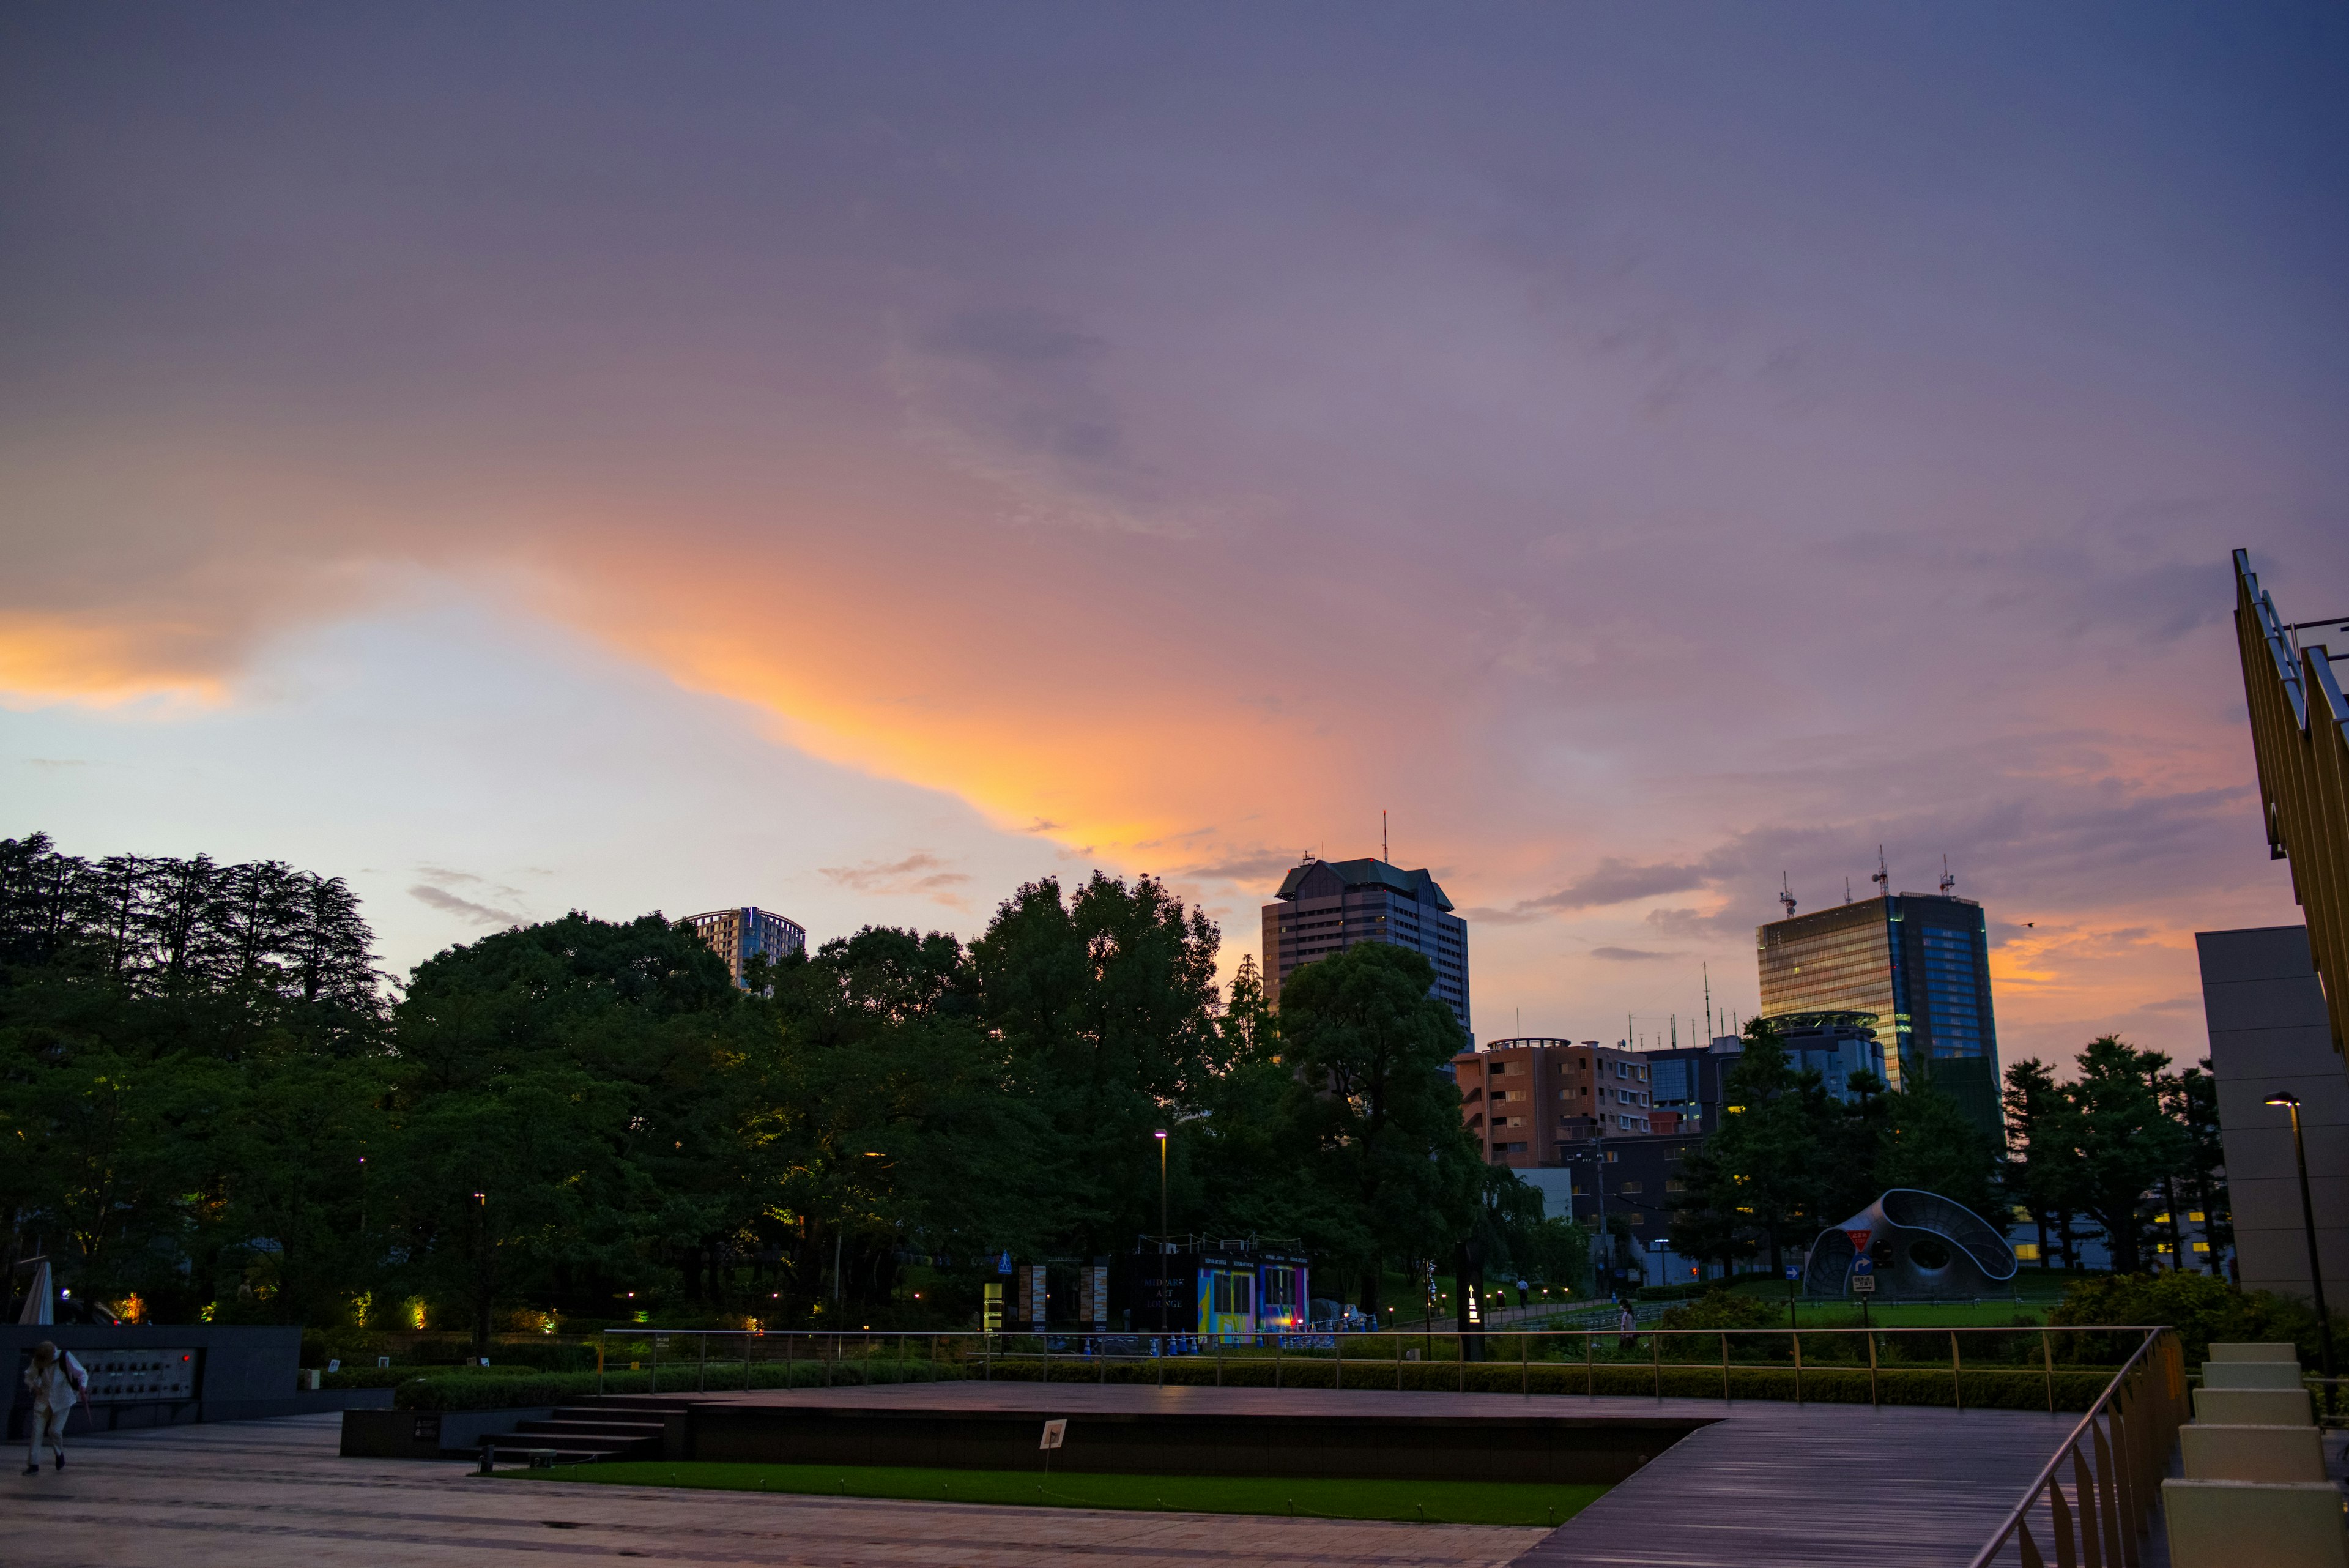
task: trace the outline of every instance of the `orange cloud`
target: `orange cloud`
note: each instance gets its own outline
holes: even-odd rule
[[[216,629],[191,621],[109,624],[104,621],[16,612],[0,614],[0,699],[17,707],[67,701],[109,707],[150,699],[216,707],[227,700],[228,689],[212,648]]]

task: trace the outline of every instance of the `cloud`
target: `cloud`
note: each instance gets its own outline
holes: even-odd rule
[[[530,924],[529,917],[523,914],[472,901],[429,884],[419,884],[408,889],[410,896],[436,910],[460,918],[478,925],[507,928]]]
[[[1702,887],[1709,879],[1709,872],[1702,866],[1667,862],[1642,865],[1610,857],[1602,858],[1592,870],[1562,890],[1527,901],[1523,908],[1572,910],[1611,905]]]
[[[1675,952],[1644,950],[1616,946],[1602,946],[1590,949],[1591,957],[1609,961],[1623,962],[1644,962],[1681,958],[1686,955]]]
[[[1456,911],[1473,925],[1512,926],[1535,923],[1554,918],[1552,911],[1522,906],[1515,908],[1480,906]]]
[[[1178,874],[1196,879],[1268,884],[1264,889],[1268,897],[1287,873],[1299,863],[1295,852],[1259,850],[1244,852],[1211,862],[1184,867]]]
[[[958,907],[964,902],[950,890],[970,881],[968,875],[943,868],[946,863],[929,852],[918,851],[894,862],[868,861],[857,866],[820,867],[821,874],[837,885],[857,892],[885,895],[926,894],[941,903]]]

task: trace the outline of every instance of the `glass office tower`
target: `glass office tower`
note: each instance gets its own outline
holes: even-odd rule
[[[2002,1137],[1998,1064],[1984,916],[1979,903],[1950,896],[1904,893],[1867,899],[1765,924],[1756,930],[1764,1016],[1836,1012],[1873,1012],[1888,1081],[1895,1087],[1928,1081],[1950,1093],[1992,1137]]]

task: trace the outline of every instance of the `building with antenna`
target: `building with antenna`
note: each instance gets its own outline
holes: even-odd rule
[[[1464,1030],[1472,1030],[1466,926],[1427,869],[1404,870],[1379,857],[1330,862],[1309,855],[1286,876],[1273,901],[1263,907],[1263,974],[1267,1001],[1277,1008],[1281,986],[1298,968],[1361,941],[1377,941],[1407,947],[1426,956],[1437,974],[1432,993],[1449,1006]]]
[[[1976,901],[1953,896],[1945,866],[1941,894],[1892,893],[1764,924],[1756,932],[1763,1015],[1774,1019],[1832,1013],[1874,1014],[1873,1033],[1882,1052],[1884,1078],[1895,1088],[1928,1082],[1951,1095],[1989,1136],[2002,1138],[1999,1067],[1983,910]],[[1890,885],[1880,854],[1876,881],[1881,888]],[[1786,890],[1780,899],[1791,909],[1794,897]]]

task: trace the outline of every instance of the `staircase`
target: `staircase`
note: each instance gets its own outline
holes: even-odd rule
[[[691,1407],[692,1399],[619,1397],[555,1408],[547,1418],[519,1421],[512,1430],[483,1437],[482,1441],[499,1459],[532,1450],[550,1451],[560,1463],[584,1463],[612,1459],[657,1459],[662,1456],[666,1415]]]

